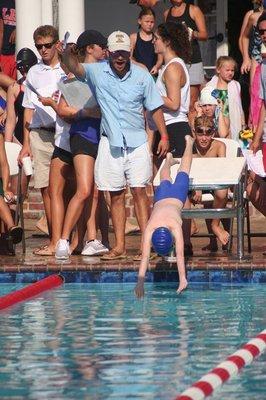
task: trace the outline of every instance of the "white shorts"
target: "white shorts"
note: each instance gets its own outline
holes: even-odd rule
[[[102,136],[99,145],[95,166],[95,181],[99,190],[114,191],[119,191],[124,189],[127,185],[130,187],[144,187],[149,184],[152,176],[152,160],[148,144],[147,142],[136,148],[129,148],[125,149],[118,147],[114,147],[110,146],[109,141],[107,137]]]

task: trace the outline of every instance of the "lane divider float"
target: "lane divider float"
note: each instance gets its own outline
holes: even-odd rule
[[[203,376],[200,380],[195,383],[181,394],[176,397],[175,400],[201,400],[211,395],[216,389],[233,376],[237,375],[244,366],[251,364],[253,360],[264,352],[266,348],[266,328],[260,334],[250,341],[240,349],[234,353],[207,374]]]
[[[63,276],[56,274],[47,277],[16,291],[10,293],[1,297],[0,298],[0,311],[20,302],[27,300],[45,291],[52,289],[61,285],[65,282]]]

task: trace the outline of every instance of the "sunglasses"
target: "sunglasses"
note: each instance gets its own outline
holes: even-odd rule
[[[120,56],[124,58],[128,58],[130,53],[127,51],[122,50],[118,50],[118,51],[109,52],[111,58],[116,58],[120,57]]]
[[[43,47],[47,49],[51,49],[52,47],[56,42],[54,40],[53,42],[41,44],[35,44],[36,49],[38,50],[42,50]]]
[[[197,128],[195,132],[197,134],[195,135],[202,136],[207,136],[209,137],[213,135],[213,129],[209,128],[210,129]]]
[[[266,31],[266,29],[260,29],[258,30],[260,35],[263,35]]]

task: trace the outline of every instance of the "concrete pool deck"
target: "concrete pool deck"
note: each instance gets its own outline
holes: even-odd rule
[[[0,256],[0,273],[42,272],[58,272],[62,271],[69,272],[86,271],[90,272],[105,271],[131,271],[133,272],[138,270],[139,262],[133,261],[133,257],[139,253],[140,245],[140,234],[131,235],[126,238],[128,258],[122,261],[102,262],[99,257],[92,257],[77,255],[72,256],[68,261],[57,261],[54,257],[48,256],[36,256],[32,254],[33,249],[47,243],[48,239],[43,235],[39,235],[35,227],[36,220],[26,220],[26,241],[27,251],[25,255],[22,254],[21,245],[17,245],[15,256]],[[215,253],[209,253],[200,249],[208,243],[208,238],[200,238],[192,237],[194,255],[186,260],[186,267],[187,271],[235,271],[239,270],[252,271],[266,271],[266,256],[262,256],[266,249],[266,238],[262,237],[252,238],[252,252],[249,259],[240,261],[235,259],[222,250],[219,244],[219,251]],[[167,271],[172,272],[176,271],[176,264],[164,261],[160,256],[150,262],[149,271]],[[258,218],[252,218],[251,223],[252,232],[265,232],[265,218],[260,217]],[[203,221],[197,221],[201,233],[205,233],[206,229]],[[247,244],[245,238],[245,254],[248,255],[247,250]],[[113,243],[113,234],[110,232],[110,242]]]

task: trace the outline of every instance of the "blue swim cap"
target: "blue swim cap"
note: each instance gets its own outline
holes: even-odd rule
[[[155,230],[152,235],[152,244],[154,249],[157,254],[164,256],[168,255],[172,249],[173,245],[173,237],[169,229],[165,227],[160,227],[156,229]]]

